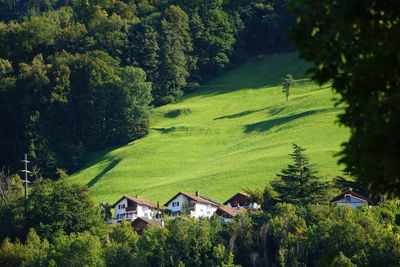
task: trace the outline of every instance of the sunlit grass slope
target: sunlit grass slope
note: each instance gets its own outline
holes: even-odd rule
[[[223,201],[236,192],[245,187],[264,187],[266,181],[274,178],[277,173],[291,162],[288,154],[292,152],[291,144],[296,143],[306,148],[312,162],[316,163],[321,175],[328,178],[339,174],[343,166],[338,166],[335,154],[340,150],[340,144],[348,138],[349,131],[336,125],[336,116],[343,110],[333,107],[333,93],[329,87],[321,88],[305,78],[304,72],[307,67],[304,62],[297,59],[295,54],[283,54],[254,60],[224,74],[202,86],[200,90],[185,97],[176,103],[157,108],[153,111],[150,134],[144,138],[115,149],[97,153],[92,156],[87,166],[72,176],[72,181],[89,185],[91,194],[97,202],[113,202],[123,195],[138,196],[153,201],[158,201],[162,204],[179,191],[193,192],[198,189],[203,194],[219,201]],[[281,78],[290,72],[298,82],[287,103],[281,91]]]

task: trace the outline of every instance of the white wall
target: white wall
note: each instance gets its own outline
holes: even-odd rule
[[[119,215],[126,213],[126,210],[125,210],[127,206],[127,199],[125,198],[123,199],[115,205],[114,212],[114,217],[115,219],[119,218],[116,216]],[[125,205],[125,208],[119,209],[119,205]]]
[[[206,217],[210,218],[216,211],[217,209],[218,208],[210,204],[208,204],[196,202],[194,209],[191,213],[190,215],[193,217],[197,218],[202,217]],[[188,205],[188,199],[185,195],[180,194],[173,200],[168,204],[168,209],[170,209],[173,213],[177,213],[178,211],[181,215],[183,205]],[[179,202],[179,206],[173,206],[172,202]]]
[[[134,213],[134,211],[125,211],[128,206],[128,200],[125,198],[118,203],[117,204],[114,209],[114,220],[120,221],[123,220],[133,220],[137,218],[138,217],[146,217],[152,219],[154,214],[155,209],[149,208],[151,207],[141,205],[137,205],[137,214],[127,215],[130,217],[128,218],[123,214],[130,213]],[[125,205],[125,208],[119,208],[119,205]],[[119,216],[124,215],[122,218]]]
[[[350,199],[348,199],[344,198],[337,201],[336,202],[337,205],[340,206],[348,206],[354,209],[362,205],[366,205],[368,204],[367,201],[351,196]]]
[[[193,216],[197,218],[202,217],[206,217],[210,218],[216,211],[217,209],[218,208],[210,204],[200,203],[196,203],[195,208],[195,213]]]
[[[184,204],[188,205],[188,202],[187,197],[181,194],[180,194],[168,204],[168,209],[172,211],[174,213],[178,212],[182,213],[182,207]],[[173,206],[173,202],[179,202],[179,206]]]
[[[147,206],[138,205],[137,208],[137,217],[146,217],[151,219],[153,218],[153,214],[155,209],[152,209]]]

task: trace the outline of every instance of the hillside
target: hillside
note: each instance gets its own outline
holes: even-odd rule
[[[328,178],[339,174],[342,167],[337,165],[337,158],[332,156],[339,151],[340,145],[348,136],[348,130],[338,126],[335,121],[341,110],[333,107],[333,94],[330,88],[326,87],[321,88],[305,78],[304,72],[307,67],[304,62],[297,59],[295,54],[283,54],[253,60],[220,76],[204,85],[196,92],[188,95],[176,103],[160,107],[153,110],[150,134],[144,138],[115,149],[92,154],[88,164],[80,171],[72,175],[72,181],[89,185],[91,194],[97,202],[113,202],[123,195],[136,195],[162,204],[179,191],[193,192],[196,190],[218,201],[223,201],[243,187],[264,187],[266,181],[274,178],[276,174],[290,162],[291,144],[296,143],[306,148],[312,162],[316,163],[320,174]],[[281,91],[281,78],[290,72],[298,82],[287,103]]]

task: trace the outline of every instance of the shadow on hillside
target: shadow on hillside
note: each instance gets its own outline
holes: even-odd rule
[[[267,109],[269,108],[261,108],[263,109],[253,110],[249,110],[242,112],[234,114],[228,115],[223,116],[215,118],[213,120],[230,119],[242,117],[250,114],[262,111]]]
[[[259,89],[269,87],[279,86],[283,83],[281,79],[289,73],[293,75],[296,80],[308,80],[307,77],[306,71],[308,67],[307,63],[299,63],[298,57],[296,52],[291,53],[275,54],[254,58],[243,64],[232,67],[222,74],[202,85],[199,90],[185,96],[180,100],[186,100],[192,97],[209,97],[245,89]]]
[[[181,109],[177,109],[169,111],[164,114],[164,117],[169,118],[175,118],[181,115],[186,115],[192,113],[192,110],[189,108],[185,108]]]
[[[92,179],[89,181],[87,185],[89,188],[93,186],[99,179],[116,166],[121,160],[122,159],[114,159],[107,167]]]
[[[267,131],[271,129],[276,126],[279,126],[297,119],[311,115],[318,114],[316,113],[321,113],[335,111],[340,110],[337,108],[326,108],[322,109],[318,109],[307,111],[301,113],[288,116],[280,118],[268,120],[263,121],[252,124],[245,125],[244,128],[244,132],[246,133],[259,132]]]

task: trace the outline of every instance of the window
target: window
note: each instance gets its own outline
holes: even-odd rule
[[[177,202],[172,202],[172,207],[176,207],[179,206],[179,201],[175,201]]]

